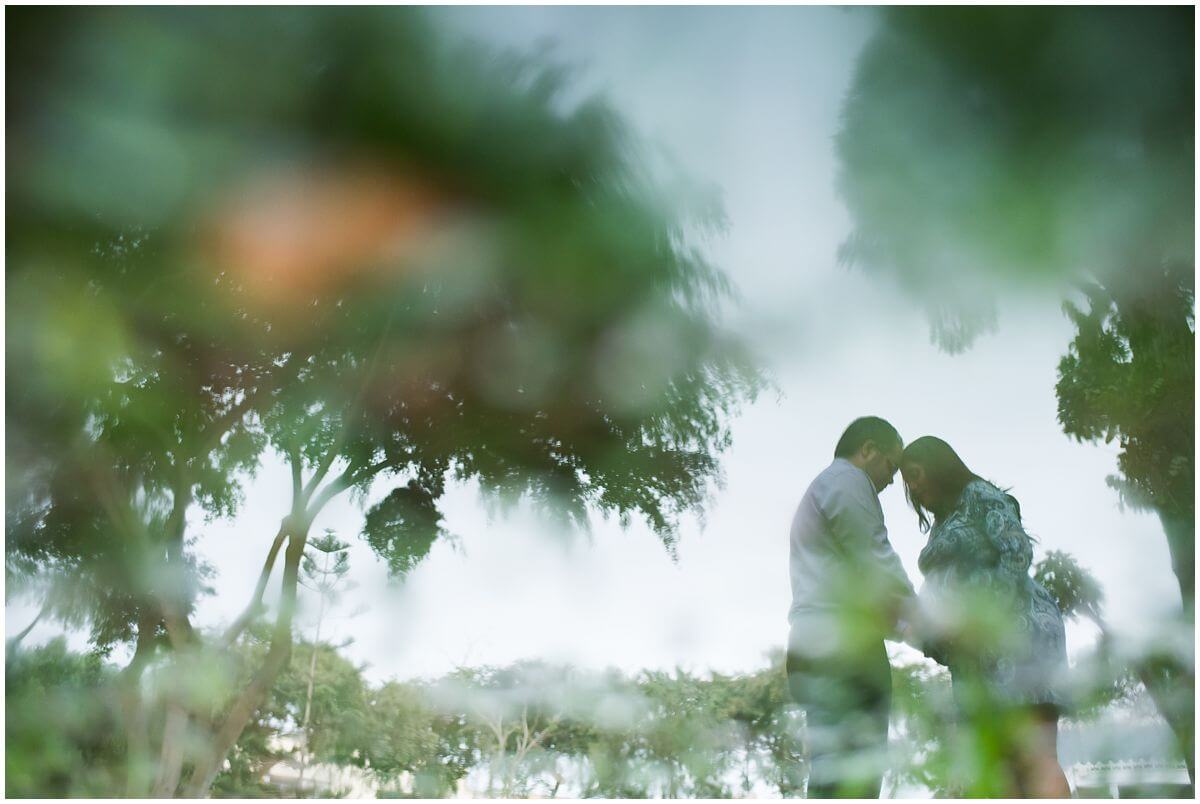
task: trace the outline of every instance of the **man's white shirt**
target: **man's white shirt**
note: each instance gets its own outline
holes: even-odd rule
[[[831,588],[831,584],[845,582],[847,567],[859,566],[870,570],[871,577],[893,586],[896,596],[912,598],[913,588],[889,540],[878,495],[868,474],[845,458],[836,459],[813,480],[803,497],[793,519],[790,536],[790,575],[793,600],[789,613],[793,647],[806,646],[809,650],[824,645],[831,647],[837,642],[836,599],[847,590]]]

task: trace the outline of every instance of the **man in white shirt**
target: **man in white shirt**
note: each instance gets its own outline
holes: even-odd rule
[[[887,763],[887,740],[891,690],[890,667],[883,640],[896,634],[901,609],[914,597],[913,589],[888,538],[878,494],[893,482],[904,444],[894,427],[879,417],[863,417],[852,422],[836,445],[834,462],[813,480],[802,499],[793,520],[790,538],[790,570],[793,601],[789,614],[788,681],[792,696],[806,712],[810,753],[809,798],[878,797]]]

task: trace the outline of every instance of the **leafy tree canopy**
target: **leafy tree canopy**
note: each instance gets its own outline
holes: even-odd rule
[[[693,243],[722,224],[720,208],[648,160],[620,119],[604,102],[564,103],[562,71],[535,60],[450,42],[415,12],[397,9],[223,10],[97,9],[63,12],[29,9],[14,16],[9,147],[9,365],[10,500],[11,573],[61,565],[67,578],[90,574],[97,586],[131,589],[103,640],[128,638],[145,585],[116,582],[156,564],[164,522],[195,503],[210,515],[228,515],[241,501],[240,482],[269,445],[319,475],[334,466],[337,489],[365,488],[381,473],[398,474],[398,488],[369,518],[367,539],[398,573],[419,562],[440,531],[435,507],[448,479],[477,478],[490,493],[533,496],[583,523],[589,510],[645,520],[670,544],[680,512],[700,506],[729,439],[728,417],[759,383],[735,344],[714,323],[729,288]],[[132,526],[107,498],[146,501]]]
[[[601,100],[567,104],[562,71],[537,59],[452,42],[417,11],[402,9],[144,9],[23,10],[11,18],[8,241],[8,366],[22,381],[8,383],[10,577],[26,588],[70,590],[53,601],[55,617],[92,621],[97,648],[137,639],[127,690],[160,645],[218,654],[260,612],[264,588],[281,554],[283,584],[272,643],[251,681],[218,712],[192,700],[169,704],[155,793],[201,796],[288,660],[300,567],[312,520],[332,498],[391,477],[397,488],[368,514],[366,540],[398,575],[416,567],[442,532],[438,504],[449,482],[473,480],[496,499],[529,497],[578,526],[596,512],[648,523],[670,547],[681,513],[701,507],[718,473],[732,413],[758,390],[759,377],[718,322],[730,288],[696,243],[723,223],[719,205],[650,159],[616,113]],[[227,516],[243,503],[241,485],[271,449],[292,469],[292,496],[246,613],[212,646],[188,622],[205,578],[190,549],[189,515]]]
[[[854,219],[855,231],[842,250],[846,261],[891,274],[926,304],[941,345],[956,352],[994,321],[993,290],[1027,282],[1056,285],[1087,275],[1108,279],[1118,272],[1151,270],[1166,261],[1194,261],[1194,129],[1193,10],[1185,8],[889,8],[860,59],[844,109],[837,147],[841,165],[839,187]]]

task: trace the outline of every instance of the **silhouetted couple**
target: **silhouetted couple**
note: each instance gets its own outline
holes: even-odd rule
[[[926,435],[905,447],[895,428],[879,417],[854,420],[837,443],[832,464],[813,480],[795,513],[790,536],[791,607],[787,673],[792,696],[806,712],[810,757],[809,798],[878,797],[887,764],[888,725],[892,688],[885,638],[909,643],[951,671],[954,713],[942,737],[959,770],[950,783],[955,793],[984,795],[1054,797],[1070,795],[1057,755],[1057,722],[1062,703],[1057,685],[1066,664],[1063,618],[1049,592],[1030,577],[1031,540],[1023,527],[1016,499],[972,472],[945,441]],[[918,561],[925,582],[917,596],[890,543],[878,497],[899,471],[927,542]]]

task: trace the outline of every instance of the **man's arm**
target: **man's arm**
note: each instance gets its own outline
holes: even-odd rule
[[[852,572],[847,581],[855,585],[854,593],[877,601],[883,607],[889,629],[894,628],[903,611],[916,598],[913,587],[889,540],[881,506],[868,478],[847,475],[832,486],[822,502],[822,509],[830,526],[831,534]]]

